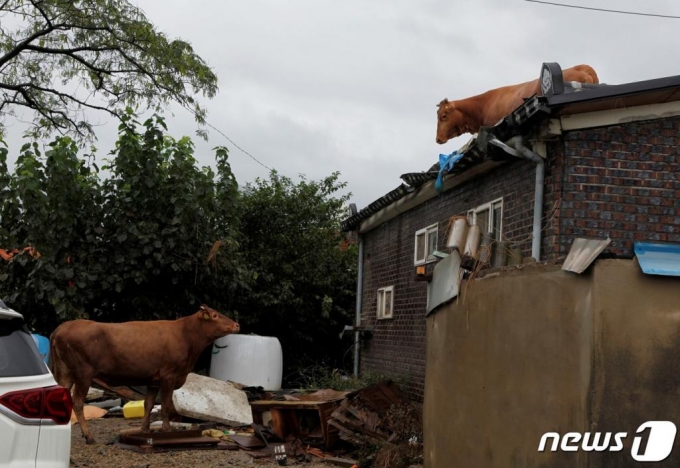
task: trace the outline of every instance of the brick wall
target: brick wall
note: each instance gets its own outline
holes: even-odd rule
[[[574,237],[583,236],[611,237],[612,241],[607,251],[620,255],[633,256],[633,241],[642,240],[680,243],[680,118],[669,119],[569,132],[548,145],[544,198],[541,260],[553,260],[567,255]],[[512,161],[479,178],[447,192],[399,216],[364,235],[365,249],[362,322],[375,328],[375,334],[362,345],[360,369],[395,377],[408,376],[410,381],[407,389],[413,398],[422,400],[425,365],[425,329],[426,283],[414,281],[415,271],[413,263],[415,231],[439,222],[439,249],[444,251],[448,218],[503,196],[503,237],[512,243],[519,242],[526,257],[531,254],[535,173],[535,164],[525,161]],[[376,320],[376,295],[378,288],[394,285],[394,319]]]
[[[534,163],[516,161],[500,167],[483,177],[446,192],[380,226],[364,235],[364,275],[362,305],[362,324],[375,327],[374,335],[363,344],[361,352],[361,370],[397,377],[408,376],[409,382],[407,390],[414,399],[422,400],[425,366],[425,337],[426,283],[415,281],[414,252],[415,232],[434,223],[439,223],[439,250],[444,250],[446,243],[445,235],[449,218],[503,196],[503,233],[510,241],[521,239],[524,251],[530,252],[535,170]],[[379,288],[394,285],[394,318],[382,320],[376,320],[377,292]]]
[[[618,255],[633,256],[633,241],[654,241],[680,243],[680,117],[646,122],[638,122],[603,128],[569,132],[564,135],[561,144],[556,147],[554,156],[564,171],[559,195],[562,199],[559,223],[559,242],[554,249],[561,255],[567,254],[574,237],[585,236],[609,237],[613,240],[607,251]]]

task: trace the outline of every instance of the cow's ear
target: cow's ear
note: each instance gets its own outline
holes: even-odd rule
[[[207,312],[203,312],[202,317],[205,320],[210,320],[210,314]]]

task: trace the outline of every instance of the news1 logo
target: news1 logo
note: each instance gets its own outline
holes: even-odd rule
[[[677,431],[675,423],[667,421],[649,421],[639,426],[634,437],[630,456],[636,461],[645,462],[657,462],[662,461],[669,457],[672,451]],[[562,436],[555,432],[549,432],[542,435],[538,449],[539,453],[545,451],[549,441],[552,441],[549,451],[556,452],[560,449],[564,452],[576,452],[580,450],[587,452],[621,452],[624,447],[623,441],[629,436],[626,432],[614,433],[585,433],[571,432]],[[647,431],[645,446],[641,445]]]

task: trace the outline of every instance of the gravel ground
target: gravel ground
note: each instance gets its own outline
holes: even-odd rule
[[[113,445],[121,430],[141,426],[141,420],[132,421],[121,418],[105,418],[97,420],[88,421],[97,443],[92,445],[87,445],[77,424],[72,427],[71,467],[123,468],[199,467],[250,467],[254,466],[272,468],[280,466],[272,459],[255,460],[244,451],[208,450],[201,450],[147,454],[136,453]],[[302,464],[289,464],[288,466],[309,468],[331,466],[318,462],[313,462]]]

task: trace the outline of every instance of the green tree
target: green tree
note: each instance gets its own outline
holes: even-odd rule
[[[229,298],[244,284],[237,239],[237,219],[238,185],[231,171],[226,148],[216,148],[217,174],[209,167],[198,169],[191,140],[186,137],[176,140],[164,135],[165,124],[159,117],[144,122],[145,131],[142,135],[133,130],[138,124],[126,116],[120,127],[120,136],[110,164],[111,177],[104,182],[105,202],[104,237],[107,244],[108,274],[103,283],[105,294],[99,319],[119,319],[118,309],[123,308],[128,316],[141,319],[162,318],[201,302],[207,302],[219,310],[229,306]]]
[[[0,16],[3,22],[0,31],[0,116],[15,115],[22,107],[34,113],[33,135],[44,135],[56,130],[88,138],[93,136],[89,111],[96,110],[121,118],[127,106],[148,108],[157,111],[173,100],[193,112],[200,125],[205,122],[205,109],[193,98],[197,93],[210,98],[217,93],[217,77],[186,41],[169,38],[157,30],[140,9],[127,0],[5,0],[0,2]]]
[[[240,213],[243,254],[250,270],[254,271],[255,281],[250,292],[236,299],[239,318],[245,329],[264,335],[279,337],[284,350],[284,362],[288,372],[293,371],[309,362],[325,362],[340,365],[349,343],[338,338],[342,328],[352,322],[355,296],[356,272],[356,250],[339,229],[349,195],[341,196],[337,193],[345,187],[336,173],[319,181],[308,181],[304,178],[297,184],[273,171],[268,180],[259,179],[245,187],[241,194]]]
[[[176,140],[164,134],[165,123],[158,117],[145,121],[142,134],[136,131],[138,125],[131,115],[124,115],[120,128],[120,136],[108,166],[112,176],[101,182],[95,165],[78,157],[78,148],[70,137],[58,137],[43,155],[37,144],[24,145],[13,174],[7,174],[7,149],[0,148],[0,248],[9,249],[33,246],[41,255],[37,260],[26,254],[17,255],[11,262],[0,261],[0,296],[23,313],[35,328],[47,334],[61,320],[84,316],[103,321],[122,321],[134,319],[173,318],[204,302],[225,311],[237,290],[248,286],[241,278],[248,278],[238,254],[236,209],[238,187],[230,168],[226,148],[216,148],[217,171],[198,167],[189,138]]]

